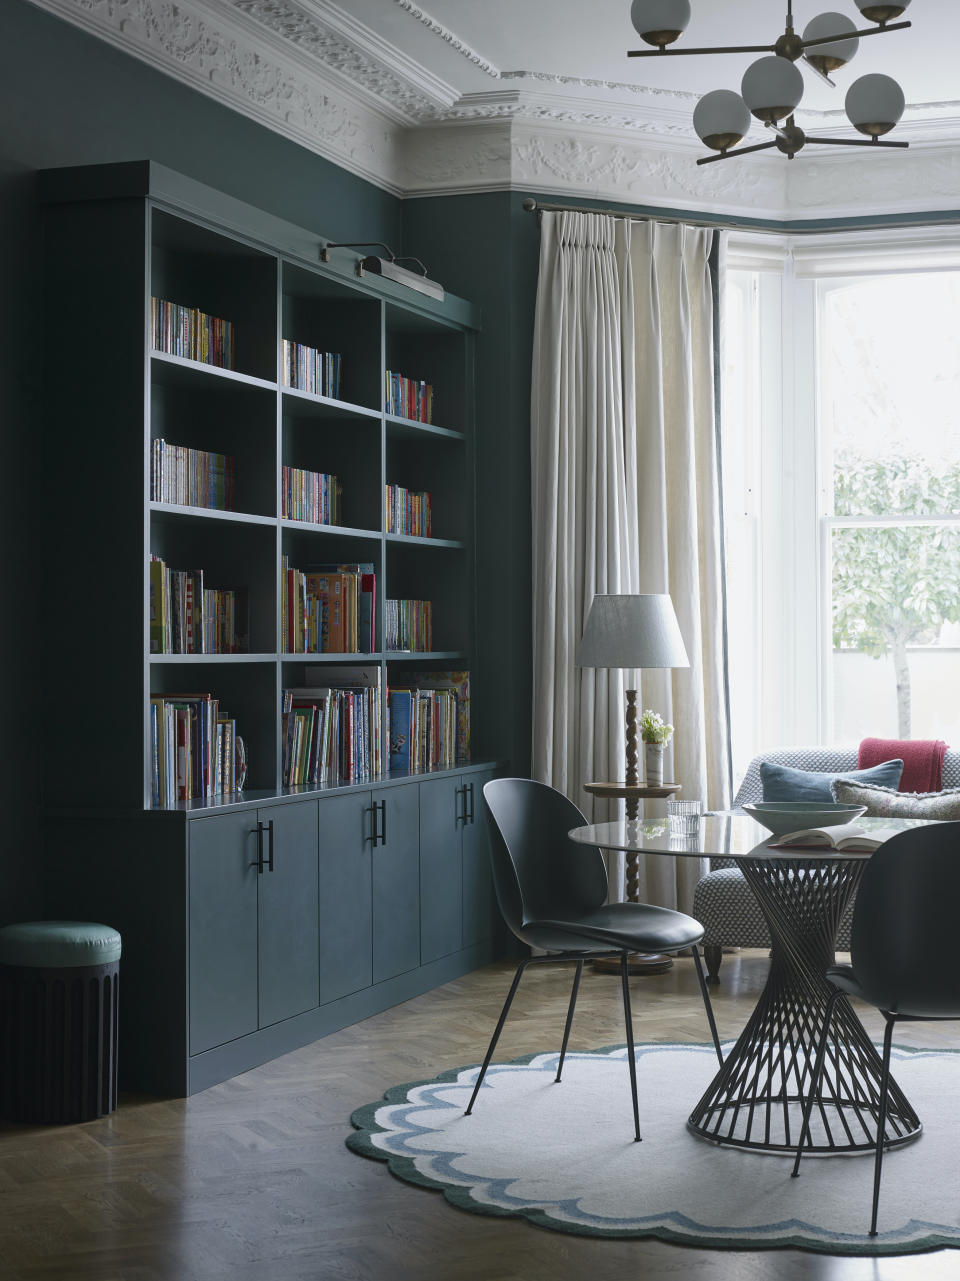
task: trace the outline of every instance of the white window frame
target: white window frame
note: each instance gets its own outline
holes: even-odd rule
[[[825,291],[866,277],[892,273],[960,270],[960,227],[897,228],[801,236],[737,231],[725,235],[723,273],[747,272],[756,301],[760,368],[755,411],[758,416],[759,492],[741,496],[745,508],[756,522],[757,562],[753,574],[758,591],[748,607],[755,611],[757,690],[754,722],[755,752],[791,745],[831,742],[831,713],[826,668],[832,648],[829,549],[831,528],[852,523],[832,516],[819,446],[819,388],[817,384],[817,323]],[[728,503],[738,489],[727,476],[725,486]],[[728,610],[743,609],[744,602],[728,598]],[[924,517],[924,524],[946,523]]]

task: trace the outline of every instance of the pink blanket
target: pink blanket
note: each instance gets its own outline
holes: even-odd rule
[[[905,762],[899,786],[900,792],[929,792],[942,790],[942,768],[947,745],[943,740],[893,740],[874,738],[865,738],[860,743],[858,755],[858,768],[868,768],[888,760],[901,759]]]

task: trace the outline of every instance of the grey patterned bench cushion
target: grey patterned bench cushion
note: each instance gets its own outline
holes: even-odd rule
[[[692,915],[705,926],[703,946],[730,946],[766,948],[770,947],[770,935],[754,895],[731,859],[713,859],[707,875],[700,880],[695,892]],[[759,764],[765,760],[802,769],[836,773],[855,769],[857,764],[857,746],[838,748],[814,747],[794,747],[775,750],[754,758],[734,799],[734,810],[763,798]],[[941,783],[945,789],[960,786],[960,750],[946,752]],[[840,924],[837,939],[837,950],[849,950],[852,904]]]

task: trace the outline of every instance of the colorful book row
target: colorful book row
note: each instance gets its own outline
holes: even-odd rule
[[[220,715],[219,700],[209,695],[168,695],[151,696],[150,716],[152,773],[152,802],[154,807],[169,808],[180,802],[196,799],[211,799],[233,792],[241,785],[245,766],[237,762],[243,755],[242,741],[236,734],[235,720]]]
[[[426,423],[432,423],[434,391],[433,386],[425,382],[408,378],[398,373],[385,370],[385,397],[387,413]]]
[[[283,690],[283,786],[316,785],[322,786],[370,781],[382,775],[383,757],[381,734],[381,698],[378,668],[328,672],[324,675],[333,682],[327,686]]]
[[[412,491],[396,485],[387,484],[385,488],[385,511],[387,532],[425,537],[432,537],[431,494],[425,491]]]
[[[389,759],[391,773],[417,773],[440,768],[454,768],[470,761],[470,680],[468,671],[422,671],[391,674],[387,704]]]
[[[200,310],[151,297],[151,327],[153,348],[160,352],[228,369],[234,367],[234,328],[232,322],[206,314]]]
[[[342,488],[340,480],[334,475],[284,466],[282,470],[282,518],[319,524],[338,525],[341,521],[341,498]]]
[[[302,571],[291,566],[285,555],[282,560],[281,640],[283,651],[289,653],[370,653],[376,651],[375,626],[376,577],[373,563],[335,564],[318,565]]]
[[[341,354],[337,353],[322,352],[308,346],[284,339],[282,344],[283,352],[282,376],[285,385],[309,393],[336,399],[340,399]]]
[[[389,600],[385,602],[384,619],[385,633],[384,644],[387,651],[407,651],[421,653],[432,651],[432,602],[420,600]]]
[[[203,569],[192,571],[173,570],[159,557],[151,554],[150,563],[149,635],[150,653],[157,654],[216,653],[221,654],[248,652],[247,589],[206,588]]]
[[[235,493],[235,459],[231,456],[170,444],[159,437],[152,440],[151,459],[151,501],[221,510],[233,510]]]

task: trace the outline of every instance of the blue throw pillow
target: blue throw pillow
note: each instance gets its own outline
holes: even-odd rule
[[[897,789],[904,766],[903,760],[897,759],[881,763],[868,769],[836,773],[804,770],[764,761],[759,765],[763,792],[763,800],[767,802],[810,801],[833,803],[831,784],[838,779]]]

